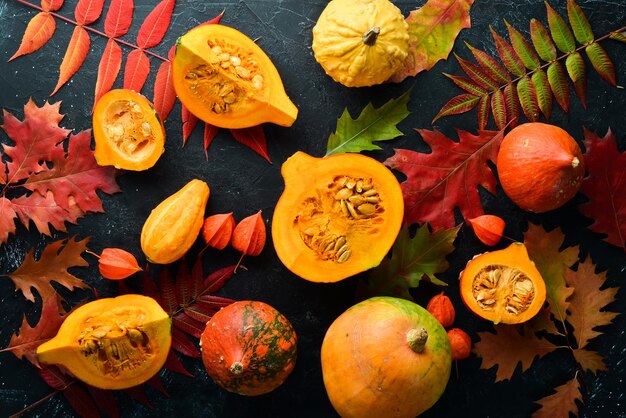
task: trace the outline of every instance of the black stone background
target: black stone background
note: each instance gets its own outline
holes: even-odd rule
[[[166,151],[155,167],[145,172],[121,174],[118,180],[123,192],[112,196],[102,196],[106,213],[90,215],[50,238],[21,227],[0,249],[0,273],[12,272],[33,245],[39,253],[51,241],[76,235],[80,238],[91,236],[90,249],[97,253],[107,246],[128,249],[144,262],[139,243],[140,228],[149,212],[156,204],[194,177],[206,180],[212,189],[207,214],[233,211],[237,221],[262,209],[269,230],[273,208],[283,188],[280,165],[298,149],[319,157],[324,154],[326,142],[345,106],[355,115],[370,101],[378,106],[415,85],[409,105],[412,114],[398,126],[406,136],[382,144],[383,151],[366,153],[382,161],[393,153],[393,147],[429,151],[413,128],[431,128],[431,120],[445,102],[460,92],[441,72],[460,74],[459,66],[454,59],[439,62],[433,69],[399,84],[351,90],[332,81],[315,61],[311,49],[311,30],[327,2],[322,0],[248,0],[214,1],[178,0],[170,29],[155,51],[164,56],[180,34],[226,10],[222,23],[237,28],[258,41],[277,66],[289,95],[301,112],[291,129],[265,125],[272,165],[232,139],[227,131],[220,131],[204,160],[201,129],[196,129],[187,146],[182,147],[180,109],[178,105],[166,121],[167,136]],[[194,379],[166,371],[160,374],[171,397],[167,398],[148,387],[151,410],[120,394],[117,401],[123,416],[286,417],[336,417],[324,391],[319,360],[321,342],[329,323],[352,304],[357,277],[335,284],[313,284],[296,277],[282,266],[269,239],[261,256],[244,260],[248,270],[242,271],[219,293],[230,298],[262,300],[274,306],[291,320],[299,336],[299,356],[295,370],[282,387],[265,396],[247,398],[222,391],[208,378],[199,360],[184,358],[182,363],[195,375]],[[526,417],[537,407],[531,402],[551,393],[551,389],[567,381],[575,372],[572,358],[565,349],[537,361],[527,373],[516,373],[511,381],[494,384],[495,370],[479,370],[480,360],[475,357],[455,364],[445,395],[424,417]],[[58,68],[74,26],[58,21],[56,35],[40,51],[7,64],[18,45],[28,21],[37,12],[11,0],[0,0],[0,106],[22,118],[22,107],[30,96],[40,105],[47,99],[58,78]],[[592,222],[578,214],[577,205],[586,199],[579,194],[561,209],[541,215],[524,213],[499,190],[495,197],[483,192],[486,213],[496,213],[507,221],[506,235],[520,240],[529,220],[548,229],[561,226],[566,235],[566,245],[580,245],[582,256],[590,255],[599,268],[608,271],[608,285],[625,286],[626,258],[622,250],[601,241],[601,236],[586,228]],[[589,346],[604,355],[610,372],[584,376],[585,404],[579,409],[582,417],[626,417],[624,390],[626,343],[624,337],[626,316],[621,315]],[[570,114],[565,114],[555,105],[552,120],[581,142],[583,125],[603,135],[609,127],[616,133],[621,151],[626,150],[626,96],[622,88],[611,88],[589,66],[587,111],[573,95]],[[496,54],[488,26],[506,35],[505,19],[528,36],[529,20],[534,17],[546,24],[546,12],[542,0],[478,0],[471,10],[472,28],[461,32],[453,50],[468,60],[471,55],[463,42]],[[106,40],[91,34],[92,49],[83,67],[50,101],[62,100],[63,126],[77,131],[90,128],[93,96],[97,67]],[[13,414],[51,392],[32,367],[6,352],[0,355],[0,416]],[[465,329],[477,340],[476,332],[491,329],[491,325],[469,314],[460,301],[456,283],[463,266],[475,254],[488,250],[464,226],[456,241],[457,250],[449,257],[450,269],[440,277],[451,285],[446,289],[457,309],[456,325]],[[5,347],[25,312],[36,319],[38,310],[15,291],[11,281],[0,277],[0,346]],[[626,1],[584,0],[579,1],[598,36],[626,23]],[[29,412],[27,416],[73,416],[73,411],[63,397],[58,395]],[[455,128],[476,131],[476,113],[441,119],[435,127],[455,138]],[[116,285],[99,277],[94,257],[89,269],[76,269],[75,274],[97,288],[101,295],[115,294]],[[626,81],[626,47],[613,41],[603,43],[616,65],[618,84]],[[133,25],[125,40],[134,41],[140,23],[157,1],[137,0]],[[207,256],[207,268],[213,269],[236,261],[237,255],[233,250]],[[441,289],[423,283],[414,295],[422,303]],[[425,3],[421,0],[397,1],[404,14]],[[152,60],[152,73],[143,91],[150,99],[158,61]],[[626,313],[623,289],[610,310]],[[59,13],[72,18],[75,1],[68,0]],[[552,0],[552,5],[565,16],[565,0]],[[86,293],[76,292],[70,300],[79,300]],[[103,28],[104,16],[93,26]],[[0,140],[9,142],[4,132]],[[121,86],[121,74],[115,86]]]

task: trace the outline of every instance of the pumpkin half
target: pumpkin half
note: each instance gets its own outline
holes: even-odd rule
[[[94,157],[99,165],[112,165],[119,169],[138,171],[150,168],[156,163],[164,151],[165,131],[163,124],[150,101],[140,94],[128,89],[115,89],[104,94],[97,102],[93,111],[93,131],[95,143]]]
[[[37,358],[41,363],[62,365],[80,380],[92,386],[103,389],[123,389],[138,385],[150,379],[159,371],[166,361],[171,343],[171,320],[167,314],[154,299],[140,295],[124,295],[113,298],[107,298],[95,300],[76,309],[64,320],[56,336],[37,348]]]
[[[270,59],[256,43],[244,34],[230,27],[217,24],[208,24],[196,27],[178,39],[173,64],[173,84],[178,98],[189,111],[207,123],[224,128],[246,128],[269,122],[283,126],[291,126],[297,117],[298,110],[286,94],[279,73]]]
[[[351,307],[333,322],[326,333],[321,350],[321,360],[324,384],[333,407],[344,418],[378,418],[382,417],[413,418],[433,406],[443,393],[448,382],[451,368],[451,351],[449,339],[443,326],[426,310],[413,302],[393,297],[374,297]]]
[[[515,242],[503,250],[488,252],[477,256],[469,262],[460,277],[460,291],[464,304],[475,314],[494,323],[516,324],[528,321],[538,313],[544,304],[546,296],[546,290],[545,283],[540,273],[530,259],[524,243]]]
[[[316,158],[298,151],[283,164],[281,171],[285,184],[284,190],[275,208],[272,224],[272,238],[278,257],[289,270],[304,279],[316,282],[336,282],[378,265],[393,245],[402,224],[404,207],[400,185],[390,170],[378,161],[360,154],[337,154],[322,158]]]

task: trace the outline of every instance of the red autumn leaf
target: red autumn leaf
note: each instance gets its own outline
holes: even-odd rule
[[[172,330],[172,348],[178,352],[186,356],[194,358],[200,358],[200,353],[196,347],[182,331],[174,327]]]
[[[115,169],[108,166],[104,167],[97,164],[90,146],[91,140],[90,131],[83,131],[78,134],[70,136],[67,156],[52,161],[52,168],[46,168],[28,179],[24,187],[32,191],[37,191],[44,197],[48,191],[52,192],[56,203],[64,209],[69,209],[72,198],[83,212],[103,212],[102,202],[97,194],[98,189],[108,194],[112,194],[121,191],[115,181]]]
[[[0,197],[0,242],[7,242],[9,234],[15,233],[16,228],[15,223],[15,219],[17,215],[10,200],[4,197]]]
[[[58,301],[53,297],[44,300],[42,304],[42,308],[40,317],[36,326],[31,327],[24,315],[19,331],[13,334],[6,349],[2,350],[11,352],[20,359],[25,358],[34,365],[39,367],[39,363],[36,356],[36,350],[38,346],[56,335],[60,327],[66,316],[59,312]]]
[[[63,390],[63,394],[77,414],[82,417],[95,417],[99,416],[99,411],[94,401],[85,388],[76,384],[72,384]]]
[[[146,407],[150,409],[154,409],[153,405],[150,402],[148,398],[143,385],[142,385],[124,389],[124,391],[130,398]]]
[[[230,213],[213,215],[206,218],[203,224],[202,231],[202,235],[207,245],[220,250],[224,249],[230,242],[235,225],[235,221],[231,211]]]
[[[479,185],[495,195],[496,178],[486,162],[495,162],[500,143],[503,137],[503,131],[480,131],[477,136],[465,131],[458,131],[459,142],[454,142],[438,131],[418,130],[433,152],[429,154],[396,148],[394,155],[386,160],[384,164],[403,173],[408,178],[401,184],[405,205],[405,224],[422,223],[429,222],[434,231],[455,226],[454,210],[457,206],[466,220],[484,214],[478,187]]]
[[[150,13],[140,27],[137,39],[137,45],[141,48],[145,49],[153,47],[160,43],[164,36],[170,24],[171,19],[175,3],[175,0],[162,0]]]
[[[216,310],[212,309],[201,302],[201,300],[197,300],[193,305],[193,306],[188,308],[184,308],[184,312],[190,317],[194,319],[203,323],[207,323],[216,312]]]
[[[87,386],[87,390],[99,409],[105,413],[107,417],[112,418],[119,418],[119,411],[116,402],[113,390],[105,390],[93,387],[94,386]]]
[[[42,107],[38,107],[31,98],[24,107],[24,120],[20,121],[10,113],[5,110],[3,112],[3,123],[2,128],[15,145],[11,146],[2,143],[2,151],[11,161],[7,163],[8,173],[8,178],[0,178],[0,183],[16,183],[29,177],[31,173],[36,173],[44,169],[40,161],[50,161],[63,158],[64,152],[62,142],[71,131],[57,126],[64,117],[59,112],[61,102],[50,104],[46,102]]]
[[[183,105],[181,107],[182,130],[183,132],[183,145],[186,144],[191,134],[198,122],[198,118],[194,115]]]
[[[482,358],[481,369],[489,369],[496,365],[496,382],[510,379],[519,363],[522,365],[521,372],[526,371],[531,365],[536,357],[542,357],[558,348],[547,340],[536,336],[528,327],[524,327],[522,334],[517,327],[509,325],[495,325],[496,333],[484,332],[479,332],[480,341],[475,343],[473,351],[477,356]]]
[[[232,247],[241,252],[242,252],[242,255],[258,256],[264,247],[266,239],[266,229],[261,210],[259,210],[256,214],[246,217],[238,223],[233,232],[232,241]]]
[[[233,265],[218,270],[210,274],[204,281],[204,289],[201,295],[209,295],[215,292],[221,288],[225,283],[233,277],[235,269],[235,266]]]
[[[139,271],[142,271],[137,262],[135,257],[130,253],[124,250],[116,248],[104,248],[98,261],[100,274],[104,277],[111,280],[120,280],[128,277]]]
[[[578,415],[578,407],[577,402],[582,403],[582,395],[579,381],[576,376],[573,379],[562,385],[555,388],[555,393],[537,401],[541,408],[533,413],[532,418],[569,418],[571,414]]]
[[[105,20],[104,28],[106,35],[112,38],[117,38],[125,35],[128,31],[132,22],[132,20],[134,9],[134,0],[112,0],[109,7]]]
[[[259,125],[250,128],[234,129],[230,129],[231,133],[236,140],[242,144],[248,147],[271,163],[271,161],[267,153],[267,147],[265,135],[262,127]]]
[[[150,62],[146,54],[141,49],[137,49],[130,52],[127,59],[124,71],[124,75],[123,88],[140,92],[150,72]]]
[[[219,128],[210,124],[206,123],[205,122],[205,126],[203,134],[203,145],[206,159],[207,157],[208,159],[208,150],[219,129]]]
[[[59,79],[51,95],[54,95],[78,70],[82,65],[88,54],[90,47],[90,39],[87,31],[81,26],[77,26],[74,30],[60,67]]]
[[[489,246],[493,246],[497,244],[502,237],[503,232],[506,225],[503,219],[494,215],[481,215],[481,216],[467,220],[467,222],[471,227],[478,239],[485,244]]]
[[[44,11],[55,11],[59,10],[62,6],[64,2],[64,0],[42,0],[41,2],[41,6]]]
[[[21,290],[25,298],[32,302],[36,301],[31,289],[36,289],[44,302],[48,299],[57,297],[56,291],[51,285],[52,280],[70,290],[77,288],[89,288],[84,282],[68,272],[68,268],[89,265],[81,256],[87,249],[88,238],[78,241],[71,237],[68,241],[58,240],[46,246],[38,261],[34,257],[34,250],[30,250],[25,257],[21,265],[13,272],[7,275],[14,283],[17,290]]]
[[[174,315],[177,311],[179,306],[179,302],[177,298],[176,287],[174,279],[169,270],[170,269],[164,268],[161,272],[159,276],[159,283],[162,305],[163,307],[170,316]]]
[[[178,357],[174,352],[173,349],[170,349],[168,356],[164,365],[164,368],[171,371],[188,376],[189,377],[194,377],[190,372],[186,370]]]
[[[600,371],[607,371],[608,369],[605,363],[603,357],[599,353],[585,349],[581,349],[577,348],[572,351],[572,353],[576,361],[580,366],[584,370],[591,373],[596,374]]]
[[[192,298],[193,285],[194,277],[190,273],[185,260],[183,260],[178,269],[175,282],[176,286],[175,290],[176,292],[176,296],[179,306],[184,307],[188,305]]]
[[[122,57],[122,49],[114,39],[109,39],[105,48],[98,67],[98,71],[94,96],[94,105],[100,98],[100,97],[111,89],[119,73],[121,67]]]
[[[155,80],[153,102],[154,107],[161,120],[165,120],[168,116],[172,109],[176,100],[176,94],[173,86],[172,73],[172,65],[170,61],[165,61],[160,64]]]
[[[586,150],[585,157],[586,168],[589,174],[583,181],[580,191],[588,197],[590,201],[580,205],[580,211],[584,215],[595,220],[590,227],[594,232],[608,235],[603,239],[608,243],[620,247],[626,252],[626,180],[626,152],[620,153],[617,147],[615,135],[609,130],[604,138],[600,138],[597,134],[585,129],[584,133]]]
[[[196,320],[190,317],[184,312],[181,312],[172,317],[172,325],[177,328],[199,339],[205,327],[205,323]]]
[[[50,226],[61,232],[66,232],[65,222],[76,223],[78,218],[84,216],[84,212],[79,208],[72,198],[69,202],[69,206],[67,210],[63,208],[55,202],[52,192],[48,192],[45,197],[37,193],[26,196],[21,196],[12,200],[11,203],[12,208],[26,228],[29,229],[29,221],[33,221],[38,231],[44,235],[51,236]]]
[[[25,31],[20,45],[17,51],[10,57],[8,61],[12,61],[14,59],[23,55],[29,54],[39,49],[51,39],[56,29],[56,22],[53,16],[46,12],[40,12],[31,19]]]
[[[51,365],[45,365],[37,370],[40,377],[53,389],[62,391],[63,390],[75,382],[71,377],[61,371],[57,366]]]
[[[75,9],[74,13],[76,20],[79,25],[88,25],[96,21],[100,16],[102,12],[104,4],[104,0],[79,0]]]

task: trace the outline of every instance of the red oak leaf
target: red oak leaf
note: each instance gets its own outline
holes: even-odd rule
[[[626,152],[620,153],[617,147],[615,135],[609,130],[603,139],[596,134],[585,129],[584,133],[586,150],[585,159],[587,170],[589,174],[583,181],[581,190],[591,201],[580,205],[580,210],[582,214],[594,219],[594,223],[589,227],[595,232],[608,235],[603,239],[609,243],[620,247],[626,251],[626,180]]]
[[[55,201],[52,193],[49,191],[45,197],[38,193],[34,193],[28,196],[23,196],[16,198],[11,201],[12,207],[25,227],[29,230],[29,222],[33,221],[38,231],[44,235],[51,236],[50,225],[58,231],[65,232],[66,230],[65,222],[76,224],[78,218],[84,216],[84,212],[78,207],[72,197],[69,201],[69,206],[67,210],[58,205]]]
[[[503,137],[503,131],[479,131],[478,137],[466,131],[458,131],[459,142],[454,142],[438,131],[418,130],[433,152],[429,154],[396,148],[394,155],[386,160],[384,164],[403,173],[408,178],[401,184],[405,205],[405,224],[429,222],[434,231],[455,226],[454,210],[457,206],[466,220],[485,214],[480,199],[478,186],[482,186],[488,191],[495,194],[496,178],[486,162],[495,162],[498,150]]]
[[[17,215],[10,200],[4,197],[0,197],[0,242],[7,242],[9,234],[15,233],[16,226],[15,225],[15,219]]]

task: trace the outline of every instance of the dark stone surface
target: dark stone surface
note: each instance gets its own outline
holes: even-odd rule
[[[118,178],[123,193],[102,197],[106,213],[87,216],[68,228],[68,233],[55,233],[51,239],[19,226],[17,234],[0,247],[0,273],[15,270],[29,247],[40,251],[50,241],[70,236],[91,237],[90,249],[97,253],[106,247],[122,247],[142,258],[138,234],[147,215],[156,204],[196,176],[209,182],[212,192],[207,214],[233,211],[237,220],[262,209],[268,225],[282,186],[280,164],[298,149],[319,157],[345,106],[355,115],[371,100],[377,106],[416,85],[408,108],[414,113],[399,126],[406,136],[383,144],[384,151],[369,153],[380,161],[392,154],[392,147],[428,150],[413,128],[431,128],[430,122],[442,105],[459,91],[441,73],[460,73],[455,59],[439,62],[432,70],[398,84],[351,90],[333,82],[315,62],[310,46],[312,27],[327,2],[322,0],[225,0],[218,2],[178,0],[168,35],[154,51],[164,55],[181,33],[225,9],[224,24],[234,26],[252,38],[270,55],[282,76],[288,94],[301,111],[292,129],[265,126],[272,165],[232,139],[226,130],[220,132],[211,147],[206,161],[202,149],[202,132],[197,128],[186,147],[182,147],[179,105],[165,123],[168,135],[165,154],[153,169],[139,173],[126,173]],[[320,344],[331,321],[352,304],[356,278],[332,285],[313,284],[295,277],[279,263],[270,240],[260,257],[246,259],[247,271],[242,271],[220,293],[230,298],[262,300],[276,307],[292,321],[299,337],[299,360],[293,373],[282,387],[267,396],[244,398],[218,389],[208,378],[199,360],[183,359],[185,366],[195,375],[193,379],[169,372],[161,373],[169,398],[147,389],[153,409],[148,409],[121,394],[117,397],[122,416],[287,417],[336,417],[324,391],[319,360]],[[0,106],[19,116],[29,96],[39,103],[62,100],[63,126],[77,130],[89,129],[97,65],[106,40],[92,34],[92,49],[82,69],[53,98],[47,99],[55,84],[59,66],[73,27],[58,21],[56,35],[41,51],[9,63],[5,62],[17,48],[26,24],[36,11],[10,0],[0,0]],[[575,374],[574,363],[566,349],[540,360],[525,374],[516,373],[512,381],[494,384],[494,371],[479,370],[480,360],[475,357],[456,364],[444,396],[424,417],[526,417],[537,407],[532,403]],[[590,220],[580,216],[575,205],[585,199],[579,195],[560,210],[541,215],[528,214],[515,207],[499,189],[496,197],[484,194],[485,209],[508,220],[507,235],[520,240],[529,220],[550,229],[560,226],[566,234],[566,245],[580,245],[583,256],[590,255],[601,270],[607,270],[609,286],[624,285],[626,258],[622,250],[602,242],[600,236],[587,230]],[[579,411],[583,417],[626,417],[623,380],[626,376],[625,316],[621,316],[590,346],[604,355],[610,372],[584,376],[584,403]],[[610,127],[617,134],[620,150],[626,149],[625,90],[609,87],[589,66],[587,110],[573,97],[569,115],[556,108],[550,122],[566,129],[581,143],[583,126],[603,134]],[[528,21],[534,17],[546,23],[545,7],[541,0],[478,0],[471,10],[473,28],[462,31],[453,51],[470,59],[464,41],[495,54],[488,26],[505,35],[504,19],[528,35]],[[6,352],[0,355],[0,415],[11,415],[51,392],[33,368]],[[490,325],[470,315],[462,306],[455,283],[462,268],[473,255],[486,250],[464,226],[456,242],[457,250],[449,257],[450,269],[440,276],[450,284],[448,291],[458,311],[456,325],[468,330],[476,342],[476,332],[490,329]],[[36,313],[36,309],[15,292],[11,281],[0,277],[0,346],[5,347],[19,325],[23,312]],[[626,20],[626,3],[619,0],[580,0],[597,36],[622,26]],[[28,416],[72,416],[69,404],[58,394],[29,412]],[[439,120],[435,127],[454,137],[454,128],[476,131],[475,111],[467,115]],[[93,258],[91,267],[75,273],[105,295],[115,293],[116,286],[100,278]],[[625,82],[624,44],[603,43],[616,65],[618,83]],[[133,41],[140,23],[156,1],[137,0],[134,23],[126,39]],[[238,258],[233,251],[208,256],[207,261],[213,268]],[[422,303],[439,290],[425,283],[414,295]],[[152,98],[152,85],[159,61],[152,60],[152,72],[143,94]],[[424,2],[403,0],[396,2],[405,14]],[[625,313],[626,305],[622,290],[611,310]],[[75,1],[69,0],[59,13],[72,17]],[[552,1],[554,8],[564,14],[565,1]],[[93,25],[102,29],[103,17]]]

